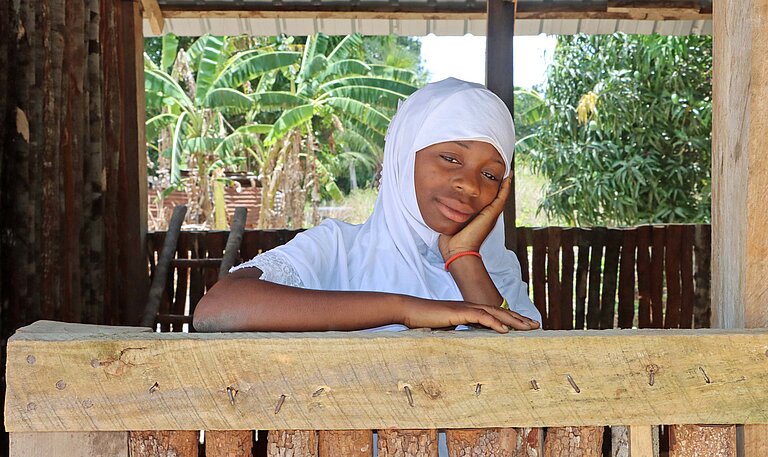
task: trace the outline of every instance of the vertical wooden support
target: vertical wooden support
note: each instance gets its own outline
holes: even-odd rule
[[[205,453],[206,457],[251,457],[253,454],[253,431],[249,430],[244,430],[240,431],[205,431]]]
[[[544,457],[567,457],[571,456],[592,457],[602,457],[602,448],[604,427],[562,427],[548,429],[544,444]]]
[[[118,3],[120,8],[119,38],[121,54],[120,59],[120,108],[122,112],[120,128],[118,191],[118,217],[120,221],[119,260],[121,275],[121,294],[123,301],[121,323],[133,325],[139,322],[149,287],[145,259],[139,253],[145,252],[147,224],[146,204],[147,199],[146,158],[144,138],[145,110],[144,96],[142,20],[138,3],[122,1]]]
[[[768,46],[768,0],[721,0],[716,3],[714,12],[713,87],[713,118],[712,289],[714,326],[723,328],[768,327],[768,253],[768,201],[765,197],[765,190],[768,186],[768,138],[765,134],[768,124]],[[745,426],[743,443],[746,456],[768,455],[768,426]]]
[[[371,457],[373,454],[373,430],[355,430],[351,431],[319,431],[319,457]]]
[[[514,112],[513,51],[513,42],[515,26],[515,2],[503,0],[487,0],[486,80],[486,86],[503,100],[512,114]],[[516,250],[517,246],[516,213],[514,177],[514,161],[513,159],[511,191],[504,210],[504,218],[507,249]]]
[[[438,457],[438,432],[435,430],[403,430],[391,429],[391,430],[378,430],[378,457]]]
[[[268,432],[267,457],[318,457],[318,448],[317,433],[314,431],[300,430],[277,430]]]
[[[134,432],[130,432],[129,445],[131,457],[197,457],[199,446],[199,432],[195,431],[138,431]]]
[[[503,457],[518,457],[541,456],[541,429],[532,429],[497,428],[493,429],[459,429],[446,431],[446,438],[449,457],[480,457],[484,456]]]
[[[736,425],[711,426],[681,425],[670,427],[670,448],[669,457],[693,457],[697,456],[724,457],[736,457]],[[765,455],[757,453],[746,453],[746,457]]]
[[[10,433],[10,442],[9,457],[49,456],[90,457],[96,456],[113,457],[129,457],[128,432],[49,432],[27,433]]]
[[[628,426],[629,450],[629,457],[659,457],[659,444],[658,427],[654,426]]]

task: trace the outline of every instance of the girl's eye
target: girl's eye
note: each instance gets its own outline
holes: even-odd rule
[[[460,162],[456,159],[453,157],[446,155],[441,155],[440,157],[447,161],[451,163],[459,164]]]
[[[487,172],[483,172],[483,175],[487,178],[493,181],[498,181],[499,179],[494,174]]]

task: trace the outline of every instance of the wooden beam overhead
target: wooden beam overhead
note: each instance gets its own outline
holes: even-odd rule
[[[141,0],[141,3],[144,15],[149,21],[152,32],[157,35],[162,35],[164,28],[164,20],[163,13],[157,1],[158,0]]]
[[[398,3],[342,5],[315,5],[310,8],[305,5],[289,4],[278,5],[257,4],[251,9],[235,6],[229,8],[218,5],[209,6],[191,5],[187,7],[167,6],[162,8],[162,16],[167,18],[296,18],[339,19],[403,19],[448,20],[485,19],[487,13],[485,4],[479,2],[465,3],[457,2],[438,5],[428,3],[420,4]],[[516,5],[517,19],[605,19],[628,20],[712,20],[712,6],[698,2],[658,1],[652,3],[617,0],[608,3],[595,1],[571,1],[552,3],[510,1]]]
[[[390,428],[412,429],[614,425],[768,423],[767,329],[546,331],[497,334],[489,331],[373,333],[354,332],[193,334],[152,332],[141,328],[121,328],[40,322],[19,330],[8,342],[5,423],[8,432],[55,431],[308,429],[337,430]]]

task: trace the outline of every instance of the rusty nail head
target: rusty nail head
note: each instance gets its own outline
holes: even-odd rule
[[[160,383],[156,382],[149,388],[149,392],[150,394],[155,392],[155,391],[159,389],[159,384]]]
[[[98,368],[101,364],[99,360],[97,359],[92,359],[91,364],[92,367],[94,368]]]
[[[27,411],[31,412],[36,410],[36,404],[33,402],[31,402],[27,404]]]
[[[83,406],[87,409],[92,407],[93,405],[93,404],[92,400],[88,399],[87,399],[83,401]]]
[[[36,357],[33,355],[28,355],[26,359],[27,363],[31,365],[31,364],[35,364],[36,360]]]
[[[58,390],[62,390],[66,388],[67,385],[65,381],[61,380],[57,381],[56,385],[55,385]]]
[[[478,396],[482,393],[481,392],[482,384],[477,382],[475,390],[475,395]]]

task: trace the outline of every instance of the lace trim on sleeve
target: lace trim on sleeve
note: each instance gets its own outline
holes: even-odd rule
[[[251,268],[255,267],[262,271],[263,273],[260,279],[274,283],[288,286],[304,288],[303,282],[299,276],[297,271],[284,255],[273,251],[268,251],[254,257],[254,258],[230,269],[231,272],[244,268]]]

